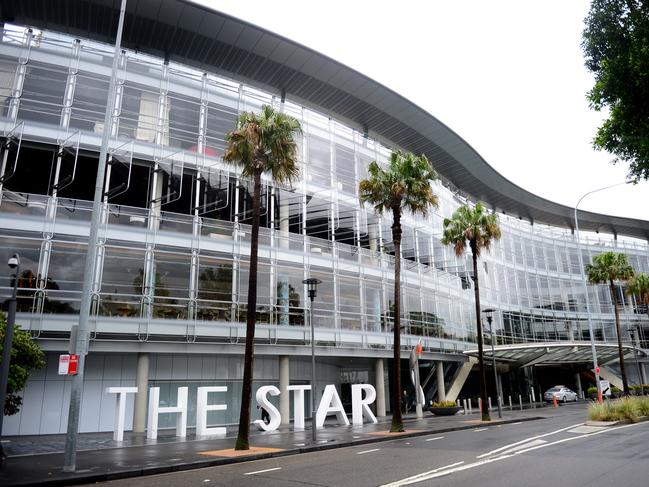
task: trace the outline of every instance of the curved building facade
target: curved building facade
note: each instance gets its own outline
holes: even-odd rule
[[[93,192],[102,133],[110,129],[109,156],[92,301],[91,334],[81,425],[82,432],[111,430],[114,404],[104,387],[120,385],[160,386],[162,399],[173,404],[177,385],[190,385],[190,397],[200,385],[228,385],[228,411],[210,413],[210,423],[235,424],[238,413],[246,310],[252,184],[222,160],[226,133],[233,129],[238,114],[268,104],[299,119],[304,131],[299,139],[300,179],[290,188],[264,181],[258,288],[255,385],[307,383],[310,375],[306,288],[301,281],[309,276],[322,279],[313,308],[319,381],[339,385],[345,403],[352,382],[378,383],[389,391],[388,358],[392,353],[393,249],[389,219],[359,205],[357,190],[370,161],[385,162],[392,148],[413,150],[416,137],[428,136],[431,149],[424,151],[443,178],[433,186],[441,204],[427,219],[403,217],[402,313],[404,357],[419,340],[424,347],[423,368],[443,370],[426,388],[429,399],[446,389],[456,399],[462,384],[456,384],[476,343],[470,257],[460,258],[440,243],[442,220],[462,204],[480,199],[499,212],[503,237],[479,262],[483,306],[494,309],[496,345],[589,341],[586,301],[576,239],[566,209],[523,191],[480,162],[471,173],[476,151],[432,117],[413,113],[423,126],[415,137],[402,130],[389,137],[390,130],[343,111],[344,100],[315,102],[296,92],[274,89],[274,76],[262,62],[242,76],[207,57],[202,67],[147,48],[122,50],[110,128],[103,125],[114,48],[89,29],[83,37],[57,20],[45,31],[34,14],[18,9],[3,12],[4,27],[0,49],[0,129],[3,135],[0,214],[0,263],[16,252],[21,256],[17,321],[37,338],[47,352],[48,366],[30,378],[21,414],[5,419],[5,434],[40,434],[65,432],[69,381],[56,374],[57,356],[67,350],[70,330],[78,318]],[[585,228],[609,233],[582,232],[583,260],[610,249],[626,253],[636,271],[649,272],[648,222],[583,213]],[[606,286],[587,286],[596,341],[616,342],[611,298]],[[625,342],[631,344],[630,329],[643,349],[649,324],[644,308],[619,288]],[[249,25],[232,41],[240,51],[250,39],[265,31]],[[505,382],[506,393],[518,394],[522,382],[513,371]],[[10,296],[11,282],[6,272],[0,282],[3,301]],[[219,60],[241,55],[237,49],[219,50]],[[397,105],[391,116],[405,124],[406,117]],[[586,362],[572,365],[571,371],[587,370]],[[134,413],[137,430],[139,405],[128,404]],[[388,393],[378,408],[390,409]],[[546,385],[532,374],[530,384]],[[444,377],[444,388],[434,383]]]

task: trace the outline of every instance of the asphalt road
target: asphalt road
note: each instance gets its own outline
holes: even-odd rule
[[[475,485],[482,487],[524,486],[529,487],[553,485],[574,487],[618,484],[625,487],[649,487],[649,448],[649,422],[610,428],[583,427],[586,405],[576,405],[558,410],[549,419],[496,426],[479,426],[473,429],[319,452],[162,475],[108,482],[109,486],[249,486],[338,486],[342,487],[381,486],[397,487],[403,485],[458,487]]]

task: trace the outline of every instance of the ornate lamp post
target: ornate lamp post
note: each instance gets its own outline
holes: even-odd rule
[[[491,337],[492,361],[492,365],[494,373],[494,377],[496,388],[497,395],[498,415],[501,420],[502,416],[501,393],[496,366],[495,354],[494,343],[494,334],[492,322],[493,318],[493,313],[497,310],[489,308],[482,311],[486,316],[487,321],[489,325]]]
[[[314,335],[313,312],[313,303],[314,299],[317,295],[317,287],[322,281],[316,278],[307,278],[301,282],[307,286],[308,296],[310,300],[309,315],[309,321],[311,330],[311,356],[312,368],[311,391],[312,417],[312,440],[314,444],[317,439],[316,410],[316,381],[315,358],[315,342]]]

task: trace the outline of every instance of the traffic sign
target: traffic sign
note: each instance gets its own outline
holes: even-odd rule
[[[59,360],[58,375],[76,375],[78,366],[79,355],[75,354],[63,354],[59,356]]]

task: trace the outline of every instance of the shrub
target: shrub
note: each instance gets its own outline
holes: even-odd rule
[[[602,403],[592,403],[589,407],[588,414],[588,418],[592,420],[605,421],[610,421],[629,420],[633,422],[637,421],[641,416],[649,416],[649,398],[626,397],[619,399],[610,401],[606,401]]]
[[[430,406],[430,407],[437,408],[442,408],[455,407],[456,405],[457,404],[452,401],[443,401],[439,402],[432,402]]]

